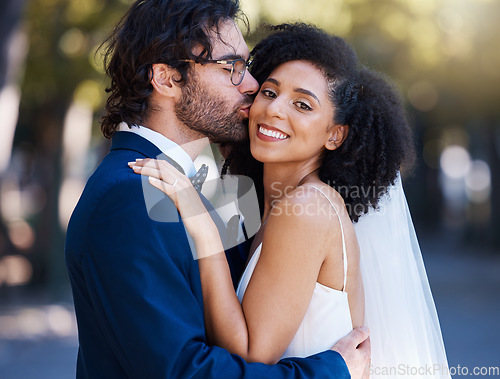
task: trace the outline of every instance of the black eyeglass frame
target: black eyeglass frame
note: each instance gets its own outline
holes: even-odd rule
[[[210,60],[206,59],[199,61],[188,59],[181,60],[181,62],[195,63],[204,64],[231,64],[231,68],[230,77],[231,82],[235,87],[241,84],[244,78],[245,74],[252,62],[252,60],[247,61],[242,58],[231,60]],[[245,63],[245,70],[241,73],[241,77],[239,81],[235,82],[233,77],[234,75],[236,62],[238,62],[241,61]]]

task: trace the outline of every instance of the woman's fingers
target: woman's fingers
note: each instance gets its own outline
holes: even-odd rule
[[[151,185],[159,189],[163,192],[173,200],[173,196],[175,192],[175,183],[173,184],[169,184],[165,182],[154,177],[149,177],[149,181]]]
[[[150,169],[161,171],[161,172],[175,174],[180,172],[170,164],[164,160],[148,159],[141,159],[134,162],[128,162],[129,167],[134,168],[134,170],[140,171],[147,168]]]
[[[169,163],[163,160],[149,159],[145,159],[134,162],[129,162],[128,165],[137,173],[146,176],[153,177],[173,186],[173,187],[186,188],[191,184],[188,178]]]
[[[138,169],[146,168],[155,169],[167,173],[179,173],[179,171],[169,163],[167,161],[163,160],[152,159],[146,158],[148,159],[139,159],[134,162],[128,162],[129,167],[134,168],[140,168]]]
[[[174,203],[180,213],[186,228],[192,237],[198,235],[204,228],[211,219],[198,193],[193,186],[189,178],[180,172],[174,167],[166,161],[153,159],[143,159],[128,163],[129,167],[133,169],[135,173],[147,176],[151,185],[157,188],[167,195]]]
[[[135,173],[148,177],[150,184],[164,192],[176,205],[182,215],[190,215],[198,213],[199,211],[197,206],[193,206],[200,197],[194,188],[189,178],[165,160],[147,159],[143,159],[128,163],[129,167],[133,169]]]
[[[130,165],[134,165],[143,167],[144,166],[158,167],[163,163],[165,163],[170,166],[174,167],[164,160],[155,159],[151,158],[145,158],[143,159],[136,159],[135,161],[127,163]]]
[[[150,176],[158,179],[163,180],[168,183],[174,181],[175,174],[174,176],[174,174],[167,171],[152,167],[148,167],[132,166],[132,170],[133,169],[135,173],[140,174],[146,176]]]

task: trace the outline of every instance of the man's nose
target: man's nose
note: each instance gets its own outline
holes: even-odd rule
[[[250,95],[255,94],[259,89],[259,85],[255,78],[251,75],[249,71],[247,70],[242,82],[239,86],[239,91],[242,93]]]

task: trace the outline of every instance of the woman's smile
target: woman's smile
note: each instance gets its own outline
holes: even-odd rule
[[[278,129],[273,127],[266,124],[259,124],[258,126],[257,133],[257,137],[265,141],[275,142],[276,141],[281,141],[286,139],[290,137],[290,136],[284,133]]]

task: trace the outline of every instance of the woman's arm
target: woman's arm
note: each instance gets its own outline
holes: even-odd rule
[[[146,159],[128,163],[135,172],[149,177],[150,183],[170,197],[179,211],[186,229],[194,243],[199,266],[202,289],[207,337],[210,342],[246,359],[248,355],[248,331],[242,309],[234,291],[229,267],[224,253],[224,249],[216,226],[206,209],[198,194],[187,177],[165,161],[150,159]]]
[[[321,212],[319,206],[327,199],[320,199],[306,190],[281,199],[273,208],[267,220],[263,238],[261,254],[243,298],[242,305],[248,327],[250,338],[249,355],[251,360],[272,363],[278,361],[292,340],[304,318],[314,291],[320,270],[325,260],[328,251],[334,246],[339,246],[339,256],[341,260],[342,252],[338,219],[329,217],[329,212]]]
[[[340,234],[333,232],[335,219],[330,220],[327,212],[314,212],[317,198],[312,199],[304,195],[285,199],[276,204],[267,222],[261,255],[247,289],[241,307],[234,291],[228,266],[217,230],[196,192],[187,178],[167,163],[151,160],[145,160],[132,165],[135,172],[161,180],[150,179],[151,184],[165,192],[174,202],[179,210],[187,230],[193,239],[198,256],[205,310],[207,334],[211,342],[241,356],[248,361],[274,363],[278,361],[294,336],[306,312],[327,250],[334,244],[341,247]]]

